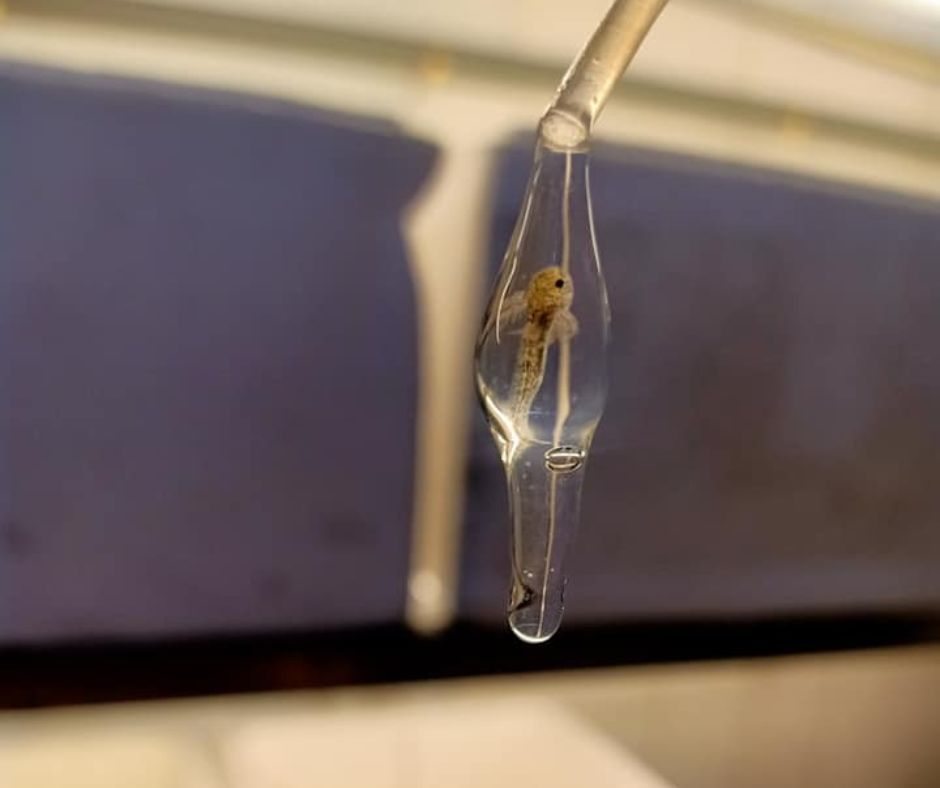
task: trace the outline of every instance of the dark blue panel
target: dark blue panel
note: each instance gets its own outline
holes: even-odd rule
[[[771,173],[637,151],[602,149],[592,170],[596,227],[612,303],[613,331],[611,396],[588,469],[582,528],[572,561],[568,598],[571,621],[631,617],[893,609],[940,605],[940,489],[936,481],[940,458],[940,212],[934,206],[870,192],[842,190]],[[502,616],[508,579],[507,517],[502,475],[482,420],[478,418],[470,474],[462,598],[466,617],[492,619]],[[507,244],[530,166],[530,148],[516,146],[504,155],[494,214],[491,252],[494,265]]]
[[[417,363],[414,289],[399,232],[401,211],[430,169],[435,152],[387,127],[267,100],[6,66],[0,70],[0,197],[4,210],[0,250],[3,499],[0,526],[0,640],[348,625],[396,620],[403,607],[412,500]]]

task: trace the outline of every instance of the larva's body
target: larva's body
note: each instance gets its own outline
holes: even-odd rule
[[[524,311],[525,317],[512,385],[512,413],[514,422],[525,422],[544,379],[548,350],[551,344],[557,340],[570,338],[576,331],[577,322],[569,310],[574,296],[570,275],[555,265],[541,270],[531,280],[524,294],[524,301],[519,311]]]

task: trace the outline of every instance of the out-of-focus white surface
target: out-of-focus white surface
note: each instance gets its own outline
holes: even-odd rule
[[[370,703],[368,695],[338,708],[308,697],[305,704],[267,700],[253,710],[250,700],[235,703],[228,724],[218,724],[226,702],[186,703],[186,711],[173,711],[174,704],[117,708],[102,715],[101,710],[41,714],[43,722],[17,735],[6,732],[0,746],[0,777],[4,788],[401,788],[515,788],[526,783],[548,788],[588,785],[592,788],[669,788],[669,784],[612,739],[560,705],[538,696],[474,699],[471,692],[444,692],[440,698],[425,694],[416,699],[403,692],[386,704]]]
[[[899,43],[921,47],[940,53],[940,1],[936,0],[748,0],[755,5],[778,8],[788,12],[797,11],[803,14],[818,17],[832,24],[839,24]]]
[[[37,736],[20,736],[8,732],[0,743],[0,785],[9,788],[222,788],[219,772],[209,763],[204,751],[195,743],[180,737],[166,736],[147,729],[134,732],[84,730],[82,726],[75,726],[60,732]]]
[[[351,709],[320,717],[289,717],[258,722],[246,727],[225,744],[225,759],[233,788],[363,788],[517,788],[526,784],[549,788],[585,785],[594,788],[667,788],[667,783],[639,762],[635,757],[562,707],[545,700],[480,700],[454,698],[438,702],[432,699],[367,710]]]
[[[670,0],[631,67],[631,77],[713,94],[786,105],[904,129],[940,134],[940,83],[910,78],[770,26],[758,24],[752,16],[737,14],[735,5],[705,0]],[[524,62],[556,63],[562,72],[610,6],[609,0],[448,0],[400,0],[392,4],[381,0],[160,0],[164,5],[181,8],[202,8],[259,18],[308,23],[337,29],[422,42],[442,49],[457,48]],[[931,21],[940,26],[940,16],[899,4],[893,14],[881,3],[847,1],[836,7],[827,0],[804,0],[797,8],[829,21],[861,18],[870,27],[880,25],[881,32],[928,29]]]
[[[906,649],[676,666],[630,668],[278,694],[0,713],[0,785],[4,788],[399,788],[512,788],[527,784],[546,788],[804,788],[886,788],[940,785],[940,756],[935,743],[940,724],[940,646]]]

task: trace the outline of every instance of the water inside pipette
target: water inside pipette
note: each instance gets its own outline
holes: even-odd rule
[[[540,145],[519,220],[492,294],[477,349],[477,386],[506,471],[512,521],[512,585],[508,615],[513,632],[528,642],[544,642],[558,629],[564,608],[565,583],[564,556],[579,518],[581,488],[590,443],[601,414],[606,392],[606,352],[609,312],[594,238],[585,152],[557,151]],[[558,293],[549,286],[554,279]]]

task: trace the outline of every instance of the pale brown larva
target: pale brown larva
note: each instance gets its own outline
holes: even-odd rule
[[[524,310],[525,324],[522,331],[512,385],[513,421],[526,420],[544,378],[548,349],[556,341],[573,337],[577,330],[577,322],[570,310],[574,294],[571,277],[558,266],[548,266],[534,275],[527,286],[519,313]]]

